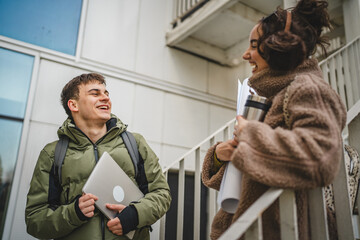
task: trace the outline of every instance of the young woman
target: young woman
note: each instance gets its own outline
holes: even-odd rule
[[[245,120],[241,116],[237,116],[238,123],[235,127],[234,139],[214,145],[209,149],[204,161],[202,178],[205,185],[212,188],[219,189],[225,167],[223,162],[230,161],[243,173],[241,198],[236,213],[231,215],[220,209],[213,221],[212,227],[211,238],[216,239],[266,191],[271,187],[290,188],[295,190],[299,233],[299,239],[311,239],[309,225],[307,189],[329,185],[337,174],[342,153],[341,134],[346,122],[346,110],[339,97],[323,79],[317,60],[310,57],[315,53],[317,45],[324,49],[325,42],[321,35],[323,28],[330,27],[326,1],[302,0],[297,3],[296,7],[290,10],[277,9],[274,13],[261,20],[251,31],[249,40],[250,45],[242,57],[252,65],[252,75],[249,79],[249,84],[258,94],[267,98],[272,104],[263,122]],[[279,203],[275,202],[262,216],[263,224],[263,239],[280,239],[279,212]],[[336,238],[336,230],[334,219],[330,219],[330,234],[332,238]]]

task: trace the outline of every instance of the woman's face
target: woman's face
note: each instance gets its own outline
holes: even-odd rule
[[[261,33],[261,28],[260,30],[259,25],[260,24],[255,25],[250,34],[249,41],[250,44],[248,49],[244,52],[243,57],[243,59],[249,61],[249,62],[252,67],[252,72],[253,74],[259,71],[269,67],[266,61],[262,58],[257,49],[257,41],[259,37],[258,28],[259,28],[259,32]]]

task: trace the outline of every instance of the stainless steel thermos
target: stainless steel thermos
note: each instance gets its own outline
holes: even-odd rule
[[[254,120],[263,121],[267,112],[271,106],[271,105],[267,100],[266,98],[261,96],[255,95],[249,95],[247,98],[244,108],[242,116],[248,120]]]

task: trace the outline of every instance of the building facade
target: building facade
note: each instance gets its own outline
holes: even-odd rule
[[[57,129],[67,117],[60,103],[60,93],[64,85],[74,77],[83,73],[97,72],[105,76],[113,105],[113,113],[129,125],[128,129],[142,134],[159,157],[161,165],[165,168],[211,133],[234,117],[236,113],[237,81],[245,78],[252,72],[249,65],[241,62],[241,52],[247,47],[249,27],[256,23],[257,16],[269,14],[276,6],[289,7],[295,3],[290,0],[272,0],[267,2],[242,0],[236,1],[208,1],[214,3],[223,3],[231,10],[221,9],[219,16],[225,16],[224,24],[233,25],[226,21],[228,15],[220,15],[227,12],[242,14],[248,27],[239,26],[239,31],[244,31],[246,36],[241,35],[240,41],[229,47],[228,41],[219,42],[219,46],[227,46],[226,56],[234,56],[229,66],[214,56],[225,56],[214,48],[217,38],[212,35],[215,26],[214,22],[207,21],[211,25],[197,31],[189,31],[183,36],[177,37],[187,42],[169,43],[177,14],[175,9],[180,0],[64,0],[60,1],[34,0],[2,0],[0,4],[0,81],[2,88],[0,100],[0,175],[1,179],[0,204],[0,221],[2,239],[33,239],[26,232],[24,217],[26,198],[34,167],[41,149],[49,142],[57,140]],[[329,0],[336,31],[329,35],[339,48],[360,35],[360,27],[354,19],[360,19],[360,0]],[[157,239],[156,227],[151,239]],[[200,7],[204,9],[210,4],[206,3]],[[195,20],[200,14],[192,13]],[[204,45],[205,38],[212,40]],[[248,13],[255,14],[252,18]]]

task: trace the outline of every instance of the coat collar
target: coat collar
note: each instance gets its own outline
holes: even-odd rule
[[[267,68],[255,74],[249,78],[248,85],[255,90],[258,95],[271,99],[279,92],[288,85],[295,79],[296,75],[301,73],[308,72],[312,72],[319,76],[323,75],[318,65],[318,61],[315,59],[307,59],[300,65],[295,69],[291,71],[275,71],[269,68]]]
[[[62,125],[58,130],[57,134],[58,134],[59,138],[63,135],[67,136],[80,147],[85,145],[92,144],[88,137],[79,129],[75,125],[74,121],[69,118],[67,118]],[[111,119],[106,122],[107,132],[104,137],[101,138],[103,142],[110,140],[121,133],[122,132],[126,130],[127,126],[118,118],[113,114],[111,114]]]

